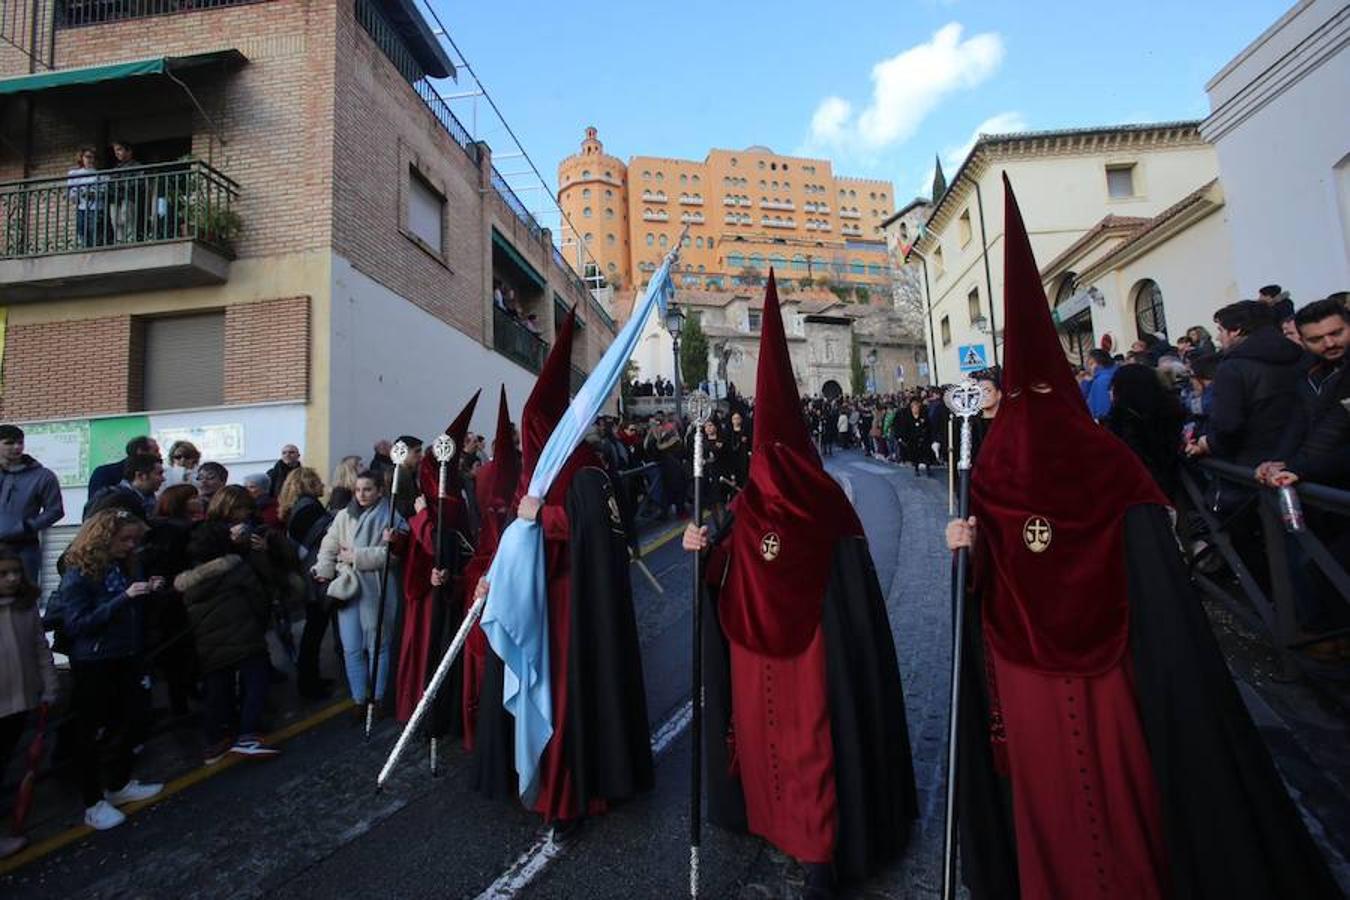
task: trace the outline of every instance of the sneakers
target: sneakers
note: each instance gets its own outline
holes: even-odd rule
[[[257,737],[249,736],[240,736],[229,749],[230,753],[242,756],[262,759],[275,757],[281,754],[279,750],[267,744]]]
[[[203,760],[204,765],[208,766],[213,765],[221,760],[228,754],[232,747],[234,742],[232,738],[227,737],[208,746],[204,751]]]
[[[114,806],[118,806],[150,799],[162,791],[164,785],[157,783],[142,783],[133,779],[128,781],[124,787],[116,791],[104,791],[104,797],[106,802]]]
[[[28,842],[27,838],[20,836],[7,836],[5,837],[0,837],[0,859],[4,859],[14,855],[27,846]]]
[[[116,827],[126,821],[126,816],[105,800],[85,809],[84,823],[95,830],[103,831]]]

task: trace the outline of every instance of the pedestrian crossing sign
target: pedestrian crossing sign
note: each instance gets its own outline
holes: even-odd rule
[[[974,372],[988,367],[985,344],[975,344],[973,345],[960,345],[957,352],[959,368],[962,373]]]

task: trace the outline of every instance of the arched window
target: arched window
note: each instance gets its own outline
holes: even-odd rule
[[[613,196],[613,191],[610,189],[605,189],[604,195],[606,199],[611,199]]]
[[[582,195],[583,199],[589,199],[591,195],[591,188],[583,188]]]
[[[792,268],[797,271],[808,271],[808,265],[805,256],[801,255],[794,255]]]
[[[1061,279],[1056,289],[1056,293],[1053,306],[1058,307],[1072,297],[1074,292],[1076,277],[1076,273],[1071,272],[1067,272]]]
[[[909,231],[906,223],[901,222],[898,231],[900,240],[903,242],[908,242],[909,236]]]
[[[645,238],[647,246],[653,246],[655,241],[655,235],[652,233],[647,233]]]
[[[606,235],[606,243],[611,246],[615,245],[616,241],[616,236],[611,233]],[[611,263],[611,268],[613,265]]]
[[[661,234],[658,238],[658,243],[659,247],[664,248],[668,247],[668,238],[666,234]]]
[[[584,236],[584,243],[588,244],[592,243],[593,239],[593,233],[586,233]]]
[[[786,258],[780,255],[775,255],[770,257],[769,264],[777,270],[782,271],[786,270],[787,264]]]
[[[582,179],[588,179],[592,176],[590,170],[583,170],[581,174]]]
[[[703,237],[697,237],[695,240],[695,247],[698,249],[702,249],[704,245]]]
[[[695,174],[691,177],[691,181],[693,185],[700,185],[700,175]]]
[[[705,272],[705,266],[701,264],[697,266],[697,270],[700,274]]]
[[[1167,329],[1163,304],[1163,295],[1158,285],[1152,280],[1146,279],[1138,284],[1134,293],[1135,318],[1139,338],[1143,339],[1147,335],[1158,334],[1167,340]]]
[[[727,264],[729,268],[740,270],[738,269],[744,268],[745,260],[741,254],[735,253],[727,256]]]
[[[763,268],[764,264],[763,258],[758,254],[752,254],[749,259],[749,265],[753,268]]]
[[[681,244],[682,247],[688,248],[691,244],[691,238],[685,236]]]
[[[590,207],[585,207],[583,210],[583,217],[590,218],[592,215],[592,211]]]
[[[853,260],[850,264],[850,270],[851,274],[862,275],[866,273],[866,266],[861,260]]]
[[[712,237],[708,237],[706,243],[707,249],[713,249],[714,244],[714,240]]]
[[[614,210],[611,208],[605,208],[605,218],[610,219],[614,218]]]

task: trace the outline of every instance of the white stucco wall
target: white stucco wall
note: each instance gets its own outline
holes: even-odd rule
[[[1212,112],[1201,132],[1215,144],[1227,202],[1236,278],[1241,295],[1251,297],[1263,284],[1278,283],[1290,291],[1297,305],[1350,287],[1350,49],[1350,8],[1341,0],[1304,0],[1223,69],[1207,86]]]
[[[427,440],[444,429],[476,389],[483,388],[470,430],[491,435],[496,429],[498,387],[504,382],[513,419],[518,421],[520,410],[535,381],[535,375],[451,326],[434,317],[353,268],[347,260],[335,256],[333,267],[331,322],[329,457],[335,460],[346,454],[359,454],[368,461],[375,439],[409,433]]]

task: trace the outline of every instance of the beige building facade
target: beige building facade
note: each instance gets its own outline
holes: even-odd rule
[[[1017,195],[1036,257],[1043,265],[1061,255],[1102,223],[1145,224],[1217,177],[1215,150],[1202,139],[1195,121],[981,136],[942,197],[936,198],[923,232],[911,248],[908,258],[919,262],[933,382],[951,383],[965,370],[1001,361],[1003,194],[1001,176],[1006,171]],[[1082,312],[1088,312],[1091,341],[1099,343],[1108,321],[1120,332],[1112,337],[1127,347],[1134,339],[1126,312],[1103,314],[1101,332],[1091,326],[1092,311],[1081,310],[1060,324],[1067,343],[1084,340]],[[1077,293],[1076,287],[1061,297],[1062,274],[1050,301],[1066,302]]]
[[[890,281],[882,223],[894,209],[894,192],[889,182],[837,176],[829,160],[784,156],[759,145],[742,151],[714,149],[701,161],[642,156],[623,161],[605,152],[594,126],[587,129],[579,152],[563,160],[558,167],[559,203],[566,215],[564,246],[582,247],[595,268],[585,274],[621,288],[642,288],[687,227],[676,276],[677,287],[707,290],[732,290],[760,279],[773,267],[781,285],[834,286],[841,300],[864,305],[885,305]]]

